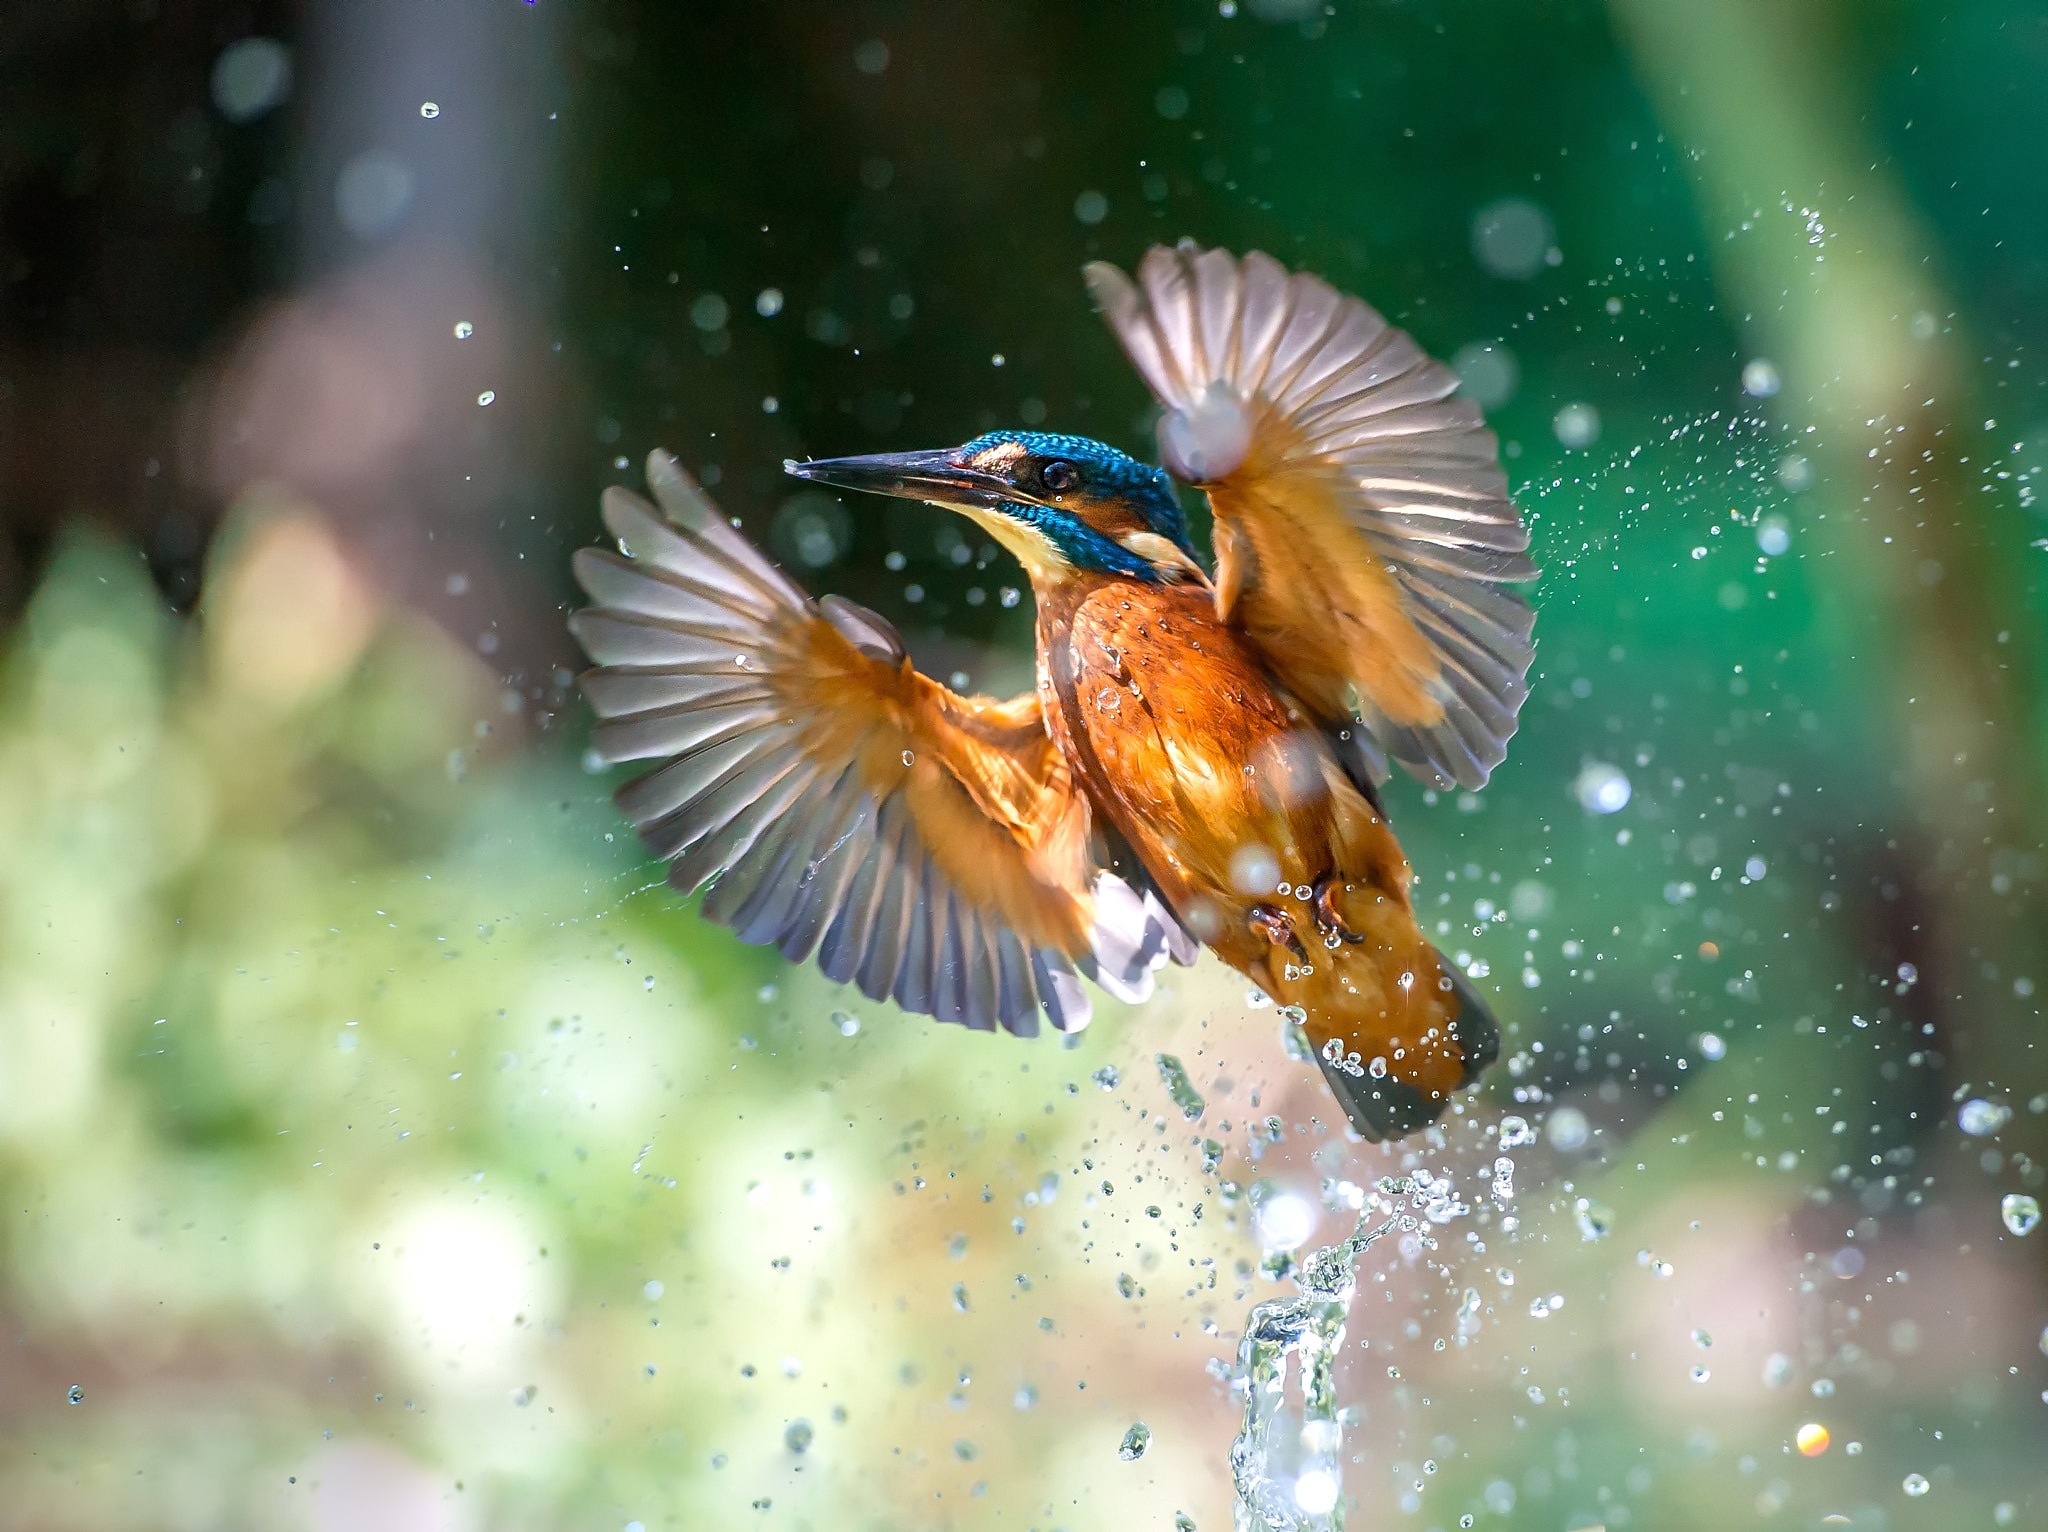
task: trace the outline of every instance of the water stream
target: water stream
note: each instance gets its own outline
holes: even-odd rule
[[[1398,1201],[1412,1190],[1406,1181],[1384,1181],[1375,1195],[1354,1194],[1360,1211],[1358,1227],[1347,1239],[1311,1252],[1292,1273],[1299,1295],[1258,1303],[1246,1318],[1233,1383],[1245,1392],[1244,1422],[1229,1455],[1236,1496],[1236,1532],[1342,1532],[1342,1428],[1332,1377],[1356,1289],[1355,1266],[1359,1254],[1401,1222]],[[1287,1386],[1291,1359],[1298,1374],[1298,1403],[1289,1402]]]
[[[1470,1212],[1451,1176],[1415,1166],[1406,1175],[1381,1178],[1370,1191],[1346,1180],[1324,1182],[1325,1205],[1355,1209],[1358,1223],[1349,1238],[1313,1251],[1290,1272],[1298,1295],[1259,1303],[1248,1314],[1230,1383],[1244,1395],[1243,1425],[1230,1450],[1236,1532],[1341,1532],[1344,1523],[1342,1445],[1347,1412],[1338,1410],[1333,1377],[1356,1287],[1356,1264],[1361,1253],[1388,1233],[1399,1232],[1404,1255],[1437,1248],[1433,1230]],[[1504,1212],[1513,1204],[1513,1160],[1502,1152],[1488,1174],[1494,1201]],[[1508,1117],[1497,1127],[1501,1151],[1531,1140],[1521,1118]],[[1468,1309],[1477,1309],[1477,1295],[1468,1291],[1459,1315],[1462,1335]],[[1295,1372],[1295,1394],[1289,1394],[1289,1371]]]

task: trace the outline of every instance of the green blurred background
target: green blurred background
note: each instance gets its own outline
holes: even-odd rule
[[[2048,1180],[2042,683],[2048,346],[2048,13],[2025,3],[1482,0],[659,4],[657,0],[6,0],[0,33],[0,1529],[828,1529],[1229,1527],[1230,1358],[1271,1246],[1347,1232],[1320,1187],[1421,1165],[1456,1176],[1468,1213],[1364,1259],[1343,1362],[1352,1529],[2047,1526],[2048,1238],[2000,1206]],[[1017,571],[955,518],[795,489],[783,457],[950,444],[1002,423],[1087,432],[1143,452],[1147,401],[1080,293],[1078,265],[1181,237],[1270,252],[1368,298],[1457,366],[1495,425],[1543,567],[1536,685],[1508,763],[1483,795],[1389,794],[1438,939],[1499,999],[1509,1056],[1465,1112],[1402,1153],[1332,1136],[1321,1088],[1231,974],[1205,963],[1139,1011],[1107,1005],[1077,1048],[964,1035],[870,1005],[703,926],[643,862],[588,772],[566,636],[568,552],[597,536],[596,493],[666,445],[794,572],[884,611],[934,674],[1000,692],[1028,683],[1031,612]],[[1510,1206],[1481,1177],[1503,1111],[1537,1123]],[[1185,1059],[1207,1112],[1183,1120],[1153,1061]]]

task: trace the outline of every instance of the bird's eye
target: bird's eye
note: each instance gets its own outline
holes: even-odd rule
[[[1044,464],[1039,471],[1040,480],[1044,487],[1051,492],[1060,493],[1074,488],[1078,482],[1079,476],[1075,466],[1068,461],[1055,459]]]

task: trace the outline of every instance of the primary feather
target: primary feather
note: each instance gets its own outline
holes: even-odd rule
[[[650,759],[661,763],[620,790],[617,801],[682,890],[705,889],[704,915],[799,962],[814,955],[827,976],[947,1022],[1031,1034],[1041,1012],[1062,1031],[1086,1025],[1090,1004],[1076,974],[1088,974],[1121,999],[1143,999],[1167,956],[1192,961],[1185,937],[1156,899],[1140,896],[1088,857],[1089,812],[1046,734],[1035,695],[1004,702],[958,696],[912,669],[896,630],[877,614],[836,596],[814,603],[731,527],[670,457],[654,453],[648,475],[661,509],[618,487],[605,493],[603,515],[622,552],[585,548],[573,562],[578,581],[598,604],[573,615],[570,627],[597,665],[582,681],[597,720],[591,746],[607,764]]]
[[[1457,376],[1364,303],[1254,251],[1241,259],[1186,243],[1149,251],[1134,281],[1104,262],[1086,268],[1093,297],[1162,407],[1158,439],[1168,468],[1208,492],[1217,526],[1219,608],[1259,643],[1279,677],[1327,718],[1357,710],[1379,751],[1432,785],[1480,787],[1502,759],[1527,689],[1533,613],[1509,585],[1535,578],[1526,531],[1508,494],[1494,440],[1472,402],[1457,395]]]

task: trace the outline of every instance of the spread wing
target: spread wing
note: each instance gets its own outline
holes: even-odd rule
[[[1427,783],[1479,788],[1502,758],[1527,690],[1533,612],[1507,585],[1535,578],[1526,535],[1477,407],[1456,394],[1457,376],[1364,303],[1256,252],[1241,258],[1188,243],[1151,249],[1133,280],[1099,261],[1086,269],[1092,295],[1163,408],[1158,437],[1167,467],[1207,493],[1215,516],[1219,614],[1244,628],[1282,681],[1329,721],[1357,713],[1370,733],[1369,768],[1383,779],[1388,756]]]
[[[1075,789],[1032,694],[1008,701],[959,696],[913,669],[893,628],[878,615],[836,597],[814,603],[736,532],[669,456],[653,454],[647,476],[663,511],[616,486],[603,496],[603,519],[624,552],[585,548],[574,559],[577,578],[596,604],[570,618],[572,631],[596,664],[581,681],[598,721],[591,744],[606,763],[654,759],[662,764],[619,790],[618,803],[681,890],[706,889],[702,912],[797,962],[814,955],[828,977],[943,1020],[1032,1035],[1039,1009],[1062,1031],[1086,1025],[1090,1005],[1075,975],[1085,972],[1121,998],[1142,999],[1167,952],[1191,962],[1194,949],[1154,898],[1137,894],[1092,859],[1089,803]]]

